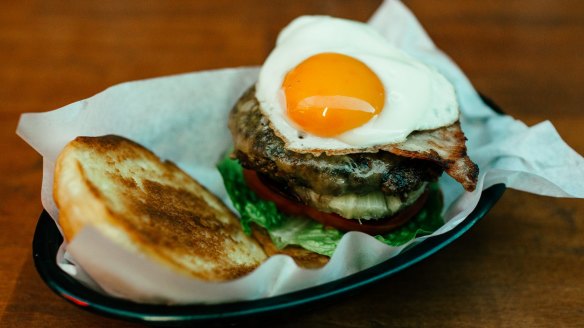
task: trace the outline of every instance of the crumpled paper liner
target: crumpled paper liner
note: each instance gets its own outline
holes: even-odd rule
[[[215,165],[231,144],[231,137],[226,126],[228,112],[241,94],[257,80],[258,68],[234,68],[179,75],[126,83],[114,86],[92,97],[46,113],[23,114],[17,130],[18,134],[43,156],[42,204],[58,224],[58,213],[52,197],[53,170],[56,158],[65,144],[79,135],[92,136],[115,134],[125,136],[151,149],[162,158],[170,159],[230,205],[223,183]],[[481,169],[477,191],[466,193],[461,186],[446,175],[439,180],[445,196],[445,225],[431,236],[440,234],[453,228],[471,213],[477,204],[483,190],[497,183],[503,183],[509,188],[555,197],[584,197],[584,159],[564,143],[548,121],[529,128],[511,117],[496,114],[484,104],[468,80],[455,64],[435,46],[411,12],[400,1],[388,0],[376,12],[369,23],[385,35],[390,42],[444,74],[455,86],[462,111],[461,122],[468,140],[469,155]],[[93,228],[86,228],[68,245],[63,245],[56,260],[63,270],[88,286],[108,294],[146,303],[212,303],[256,299],[278,295],[332,281],[370,267],[396,255],[405,248],[432,236],[421,237],[401,247],[390,247],[363,233],[351,232],[346,234],[329,263],[320,270],[301,269],[286,255],[273,256],[248,276],[224,283],[210,283],[177,274],[142,256],[130,253],[107,240]]]

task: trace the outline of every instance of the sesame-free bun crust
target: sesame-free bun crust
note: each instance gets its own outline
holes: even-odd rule
[[[144,255],[177,272],[208,281],[221,281],[242,276],[259,266],[267,257],[255,240],[245,235],[236,216],[215,196],[171,162],[161,160],[150,151],[134,142],[119,136],[108,135],[100,137],[78,137],[66,146],[57,160],[55,172],[54,199],[60,211],[59,223],[67,240],[71,241],[86,225],[95,228],[115,243],[129,251]]]

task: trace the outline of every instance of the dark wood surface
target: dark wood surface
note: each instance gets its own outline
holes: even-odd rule
[[[379,5],[379,1],[103,1],[5,1],[0,12],[0,173],[0,327],[122,327],[130,324],[82,311],[53,294],[38,277],[31,258],[31,243],[37,218],[41,211],[40,194],[42,164],[40,156],[14,134],[20,113],[50,110],[87,97],[119,82],[220,67],[261,64],[272,47],[278,31],[294,17],[304,14],[326,14],[365,21]],[[483,221],[449,247],[419,264],[360,292],[328,306],[279,322],[285,326],[327,327],[434,326],[530,327],[543,326],[583,326],[584,318],[584,206],[583,200],[546,198],[515,191],[508,191]],[[584,153],[584,92],[584,2],[579,0],[472,1],[464,0],[430,1],[404,1],[416,14],[437,44],[459,64],[477,88],[497,101],[506,112],[530,125],[545,120],[551,120],[565,140],[579,153]]]

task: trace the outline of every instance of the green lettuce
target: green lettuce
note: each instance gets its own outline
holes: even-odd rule
[[[223,178],[227,192],[235,208],[240,214],[242,227],[245,233],[251,234],[251,222],[265,228],[276,246],[280,249],[288,245],[297,245],[314,252],[331,257],[344,233],[333,228],[327,227],[313,220],[302,217],[286,215],[278,211],[274,203],[259,198],[252,190],[248,188],[243,176],[243,170],[237,160],[226,158],[218,164],[218,168]],[[428,200],[424,208],[405,225],[386,234],[374,236],[378,240],[390,246],[397,246],[402,245],[417,237],[430,234],[443,225],[443,219],[441,215],[442,207],[442,197],[437,183],[432,183],[430,187],[430,192]]]

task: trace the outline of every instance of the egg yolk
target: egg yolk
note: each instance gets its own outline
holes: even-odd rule
[[[308,58],[286,74],[282,87],[285,97],[287,112],[288,117],[304,131],[322,137],[330,137],[338,135],[367,123],[372,118],[382,111],[385,100],[385,91],[382,83],[375,73],[361,61],[346,55],[335,53],[321,53]]]

